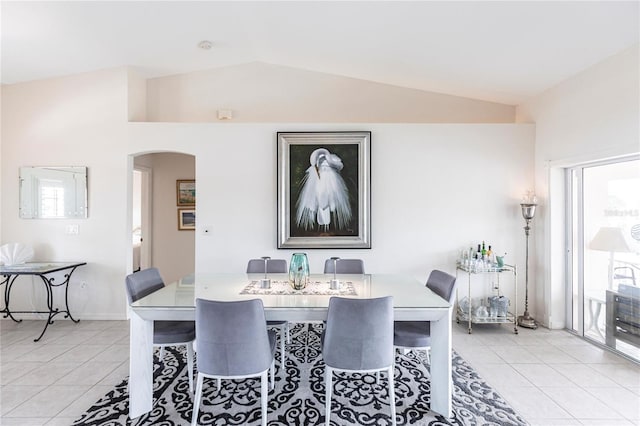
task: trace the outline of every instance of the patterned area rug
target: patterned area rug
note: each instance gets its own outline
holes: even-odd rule
[[[453,359],[454,397],[453,401],[454,417],[447,419],[430,411],[430,385],[428,364],[422,351],[397,356],[395,372],[396,418],[398,425],[523,425],[527,424],[492,388],[488,386],[464,360],[454,352]],[[320,348],[321,324],[296,324],[291,330],[292,343],[287,345],[286,380],[283,376],[278,358],[276,364],[276,387],[268,393],[268,425],[324,425],[324,369]],[[154,362],[154,407],[151,412],[132,421],[128,419],[128,378],[124,380],[97,402],[72,425],[190,425],[193,403],[188,388],[185,357],[181,351],[172,348],[165,350],[164,363]],[[391,425],[386,375],[382,374],[378,386],[374,375],[360,374],[334,374],[331,425]],[[205,387],[198,420],[200,425],[260,425],[260,380],[223,381],[221,392],[216,391],[215,381],[205,379]]]

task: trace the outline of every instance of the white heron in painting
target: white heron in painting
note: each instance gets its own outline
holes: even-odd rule
[[[331,153],[326,148],[320,148],[313,151],[310,156],[310,166],[306,171],[301,183],[302,188],[296,204],[297,209],[296,218],[297,226],[314,229],[316,223],[321,229],[327,231],[333,217],[335,228],[340,229],[346,229],[352,218],[351,208],[349,202],[349,193],[345,183],[340,173],[343,168],[343,163],[339,156]]]

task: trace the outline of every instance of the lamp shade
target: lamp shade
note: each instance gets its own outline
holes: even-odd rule
[[[522,203],[524,204],[520,204],[521,206],[523,218],[526,220],[532,220],[535,214],[536,204],[528,204]]]
[[[611,252],[632,252],[625,239],[621,228],[613,227],[603,227],[598,230],[595,236],[591,241],[589,245],[589,249]]]

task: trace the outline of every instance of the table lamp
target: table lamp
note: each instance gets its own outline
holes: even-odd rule
[[[621,228],[613,227],[601,227],[589,244],[589,249],[609,252],[608,277],[608,289],[613,289],[613,277],[614,253],[619,252],[630,252],[632,251],[626,241]]]
[[[336,276],[337,270],[337,261],[341,258],[337,257],[331,257],[331,260],[333,260],[334,270],[334,274],[333,278],[330,282],[330,289],[339,289],[340,283]]]
[[[271,258],[268,256],[264,256],[260,258],[262,258],[264,262],[264,276],[265,277],[260,280],[260,284],[261,288],[267,289],[270,288],[270,280],[267,276],[268,268],[268,260]]]

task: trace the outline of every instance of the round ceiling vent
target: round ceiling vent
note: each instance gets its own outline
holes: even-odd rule
[[[197,45],[198,48],[205,50],[209,50],[213,47],[213,43],[211,41],[207,40],[201,40]]]

